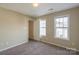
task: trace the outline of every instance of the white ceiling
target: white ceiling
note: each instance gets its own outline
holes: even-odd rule
[[[68,9],[72,8],[77,7],[79,6],[79,3],[39,3],[39,6],[38,7],[34,7],[33,8],[32,3],[0,3],[0,7],[1,7],[15,11],[23,14],[33,16],[34,17],[43,15],[55,12]],[[53,8],[53,11],[47,11],[52,8]]]

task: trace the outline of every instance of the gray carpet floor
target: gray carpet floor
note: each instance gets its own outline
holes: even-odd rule
[[[52,45],[41,42],[31,40],[27,43],[25,43],[23,44],[10,49],[0,52],[0,55],[75,55],[78,54],[74,51],[68,50],[64,48],[59,47]]]

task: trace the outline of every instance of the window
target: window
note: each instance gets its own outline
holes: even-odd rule
[[[68,39],[68,33],[69,23],[68,25],[69,21],[69,17],[65,16],[63,17],[59,17],[55,19],[55,37],[57,38]]]
[[[40,20],[40,37],[45,36],[46,36],[46,20]]]

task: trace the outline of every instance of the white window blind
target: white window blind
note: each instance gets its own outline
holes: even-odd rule
[[[40,20],[40,37],[45,36],[46,36],[46,20]]]
[[[58,38],[68,39],[68,34],[69,22],[69,17],[65,16],[63,17],[59,17],[55,19],[55,37]]]

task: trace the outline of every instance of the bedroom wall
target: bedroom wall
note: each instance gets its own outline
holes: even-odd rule
[[[0,51],[7,49],[11,47],[17,46],[17,45],[28,42],[28,23],[29,17],[16,12],[12,11],[2,8],[0,8]]]
[[[65,47],[70,48],[76,49],[79,50],[79,45],[78,47],[79,43],[78,44],[79,40],[79,7],[75,8],[74,8],[66,10],[53,13],[39,17],[38,18],[38,19],[36,19],[34,24],[36,25],[34,25],[35,29],[34,27],[35,31],[34,34],[34,38],[35,40],[39,40],[49,43],[54,44]],[[54,35],[54,18],[57,16],[63,16],[64,15],[69,15],[70,19],[69,18],[70,24],[70,39],[69,40],[59,39],[55,38]],[[47,23],[47,29],[46,27],[47,32],[46,37],[44,37],[40,38],[39,35],[39,19],[45,19],[46,19]]]

